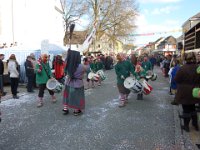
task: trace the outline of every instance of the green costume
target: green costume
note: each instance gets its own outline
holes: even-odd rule
[[[96,64],[94,65],[96,65],[95,69],[97,70],[95,71],[102,70],[103,70],[103,63],[101,62],[96,62]]]
[[[94,72],[96,72],[96,67],[95,63],[90,63],[90,69]]]
[[[49,63],[43,63],[43,62],[40,64],[36,64],[35,70],[36,74],[36,83],[39,84],[46,84],[50,76],[51,78],[52,76],[51,69],[49,65]],[[40,68],[41,67],[42,67],[41,72],[38,72],[38,71]]]
[[[145,71],[152,70],[152,65],[150,61],[143,61],[142,63],[142,67]]]
[[[139,80],[142,78],[146,77],[146,71],[144,69],[143,71],[137,72],[135,72],[135,77],[138,81]]]
[[[130,76],[130,71],[134,76],[135,74],[134,69],[132,64],[128,61],[121,61],[123,62],[118,62],[115,66],[115,70],[117,77],[117,84],[123,84],[125,79],[126,78]],[[123,75],[124,79],[122,77]]]

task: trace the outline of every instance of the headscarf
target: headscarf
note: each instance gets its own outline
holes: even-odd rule
[[[70,78],[73,78],[74,76],[74,74],[77,68],[81,62],[81,57],[80,52],[71,50],[69,48],[66,60],[65,74],[66,72],[68,76],[69,75]]]

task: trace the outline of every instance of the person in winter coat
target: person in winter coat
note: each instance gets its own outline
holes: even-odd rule
[[[27,92],[35,92],[33,91],[34,77],[35,73],[34,72],[34,66],[32,62],[32,57],[31,56],[27,56],[27,58],[25,62],[25,67],[26,75],[28,79],[27,90]]]
[[[62,61],[62,56],[58,55],[54,58],[56,59],[53,61],[53,69],[55,70],[54,74],[56,79],[61,83],[64,84],[64,79],[63,81],[64,74],[64,70],[65,64],[63,60]]]
[[[173,67],[171,73],[169,74],[170,78],[170,86],[172,94],[175,95],[177,91],[177,84],[174,78],[175,78],[177,71],[180,69],[179,60],[175,59],[177,60],[174,60],[172,65]],[[177,105],[176,100],[175,102],[175,98],[171,103],[173,105]]]
[[[38,103],[37,107],[42,107],[43,105],[43,101],[44,91],[46,88],[46,84],[49,79],[52,78],[52,75],[50,67],[48,61],[48,56],[47,54],[43,54],[40,59],[36,65],[35,69],[36,75],[36,83],[38,84],[39,88],[38,99]],[[56,97],[54,96],[54,92],[50,90],[48,90],[50,95],[51,95],[52,101],[52,103],[55,103],[56,101]]]
[[[4,87],[3,89],[4,83],[3,79],[4,71],[4,65],[3,61],[4,57],[4,54],[0,54],[0,88],[2,96],[5,96],[6,94],[6,92],[4,92]]]
[[[183,118],[184,122],[184,125],[180,127],[183,129],[187,132],[189,132],[189,125],[191,118],[192,120],[192,124],[198,132],[199,129],[197,117],[197,113],[195,110],[195,104],[200,102],[200,100],[192,96],[192,92],[193,88],[198,87],[200,87],[200,75],[198,74],[197,74],[196,70],[198,66],[196,63],[196,61],[195,54],[192,52],[185,54],[185,62],[186,62],[177,72],[174,79],[177,84],[177,92],[175,96],[175,99],[177,103],[182,105],[183,113],[180,117]]]
[[[123,55],[122,54],[118,54],[117,57],[118,62],[117,63],[115,66],[115,70],[117,77],[117,85],[120,97],[120,100],[119,107],[124,107],[126,102],[127,102],[129,93],[130,93],[130,90],[125,88],[124,85],[124,80],[131,75],[129,74],[132,73],[134,75],[135,72],[134,71],[133,65],[128,61],[123,59]]]
[[[18,95],[17,97],[17,92],[19,80],[19,74],[18,61],[17,63],[16,58],[14,54],[11,54],[10,58],[9,56],[8,65],[8,71],[10,75],[11,89],[12,94],[14,99],[19,99]]]

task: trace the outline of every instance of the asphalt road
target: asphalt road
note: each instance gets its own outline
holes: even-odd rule
[[[173,106],[169,102],[174,98],[168,94],[169,88],[167,80],[162,76],[159,68],[155,68],[155,70],[158,74],[158,78],[155,82],[150,81],[149,83],[153,86],[153,90],[150,95],[144,96],[144,100],[136,100],[136,94],[131,94],[129,98],[129,102],[126,107],[120,108],[118,106],[118,91],[116,85],[116,76],[114,70],[105,71],[107,78],[102,84],[102,86],[97,86],[93,89],[89,89],[85,91],[86,99],[86,108],[84,112],[81,116],[74,116],[71,110],[69,115],[62,115],[62,94],[56,94],[57,100],[58,100],[56,104],[52,104],[47,91],[45,93],[45,100],[43,108],[36,108],[37,93],[31,94],[25,94],[18,99],[10,99],[3,101],[1,105],[2,113],[2,123],[0,123],[0,150],[167,150],[180,149],[175,140],[175,132],[174,113]]]

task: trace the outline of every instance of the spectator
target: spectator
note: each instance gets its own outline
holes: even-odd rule
[[[37,62],[36,57],[35,59],[35,55],[36,54],[32,53],[30,55],[32,59],[31,60],[32,63],[34,68],[35,69]],[[36,88],[37,88],[36,79],[36,73],[34,71],[33,83],[33,87]]]
[[[33,89],[34,75],[35,75],[34,71],[34,67],[32,61],[31,62],[32,58],[31,56],[27,56],[27,58],[25,62],[25,67],[26,75],[28,79],[27,90],[27,92],[32,92],[30,93],[34,92]]]
[[[192,120],[192,124],[198,132],[199,129],[197,117],[197,113],[195,109],[195,104],[198,103],[199,103],[199,99],[193,97],[192,95],[192,91],[194,87],[200,87],[200,77],[197,73],[196,71],[198,66],[196,63],[196,61],[195,54],[192,52],[185,54],[185,64],[178,70],[174,79],[177,84],[177,94],[175,95],[175,99],[177,103],[182,105],[183,113],[180,117],[182,117],[184,121],[184,125],[181,126],[181,128],[187,132],[189,132],[189,125],[191,118]]]
[[[56,59],[53,61],[53,69],[55,70],[54,74],[56,79],[61,83],[64,84],[64,79],[63,81],[64,74],[64,70],[65,64],[63,60],[62,61],[62,56],[58,55],[54,58]]]
[[[5,96],[6,94],[6,92],[4,92],[4,87],[3,89],[4,82],[3,80],[4,68],[3,58],[4,60],[4,54],[0,54],[0,89],[2,96]]]
[[[8,65],[8,71],[10,75],[11,89],[12,94],[14,99],[19,99],[18,95],[17,97],[17,92],[19,80],[19,67],[18,63],[14,54],[11,54],[10,58],[9,56]]]
[[[170,69],[171,56],[169,54],[167,57],[166,55],[166,60],[163,62],[164,74],[165,77],[168,77],[168,73]]]
[[[180,65],[178,60],[174,60],[172,65],[174,66],[172,69],[172,70],[169,76],[170,76],[171,79],[170,82],[171,93],[174,95],[176,94],[177,90],[177,85],[175,80],[174,79],[178,70],[180,69]],[[175,99],[170,103],[173,105],[177,105],[177,101],[176,103]]]
[[[156,65],[156,61],[157,62],[155,57],[152,55],[149,60],[150,61],[152,66],[152,70],[153,70],[155,65]]]

